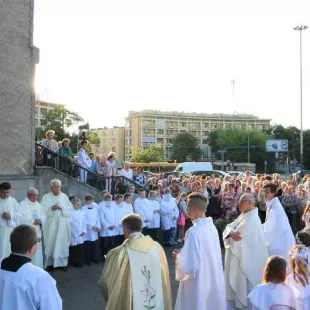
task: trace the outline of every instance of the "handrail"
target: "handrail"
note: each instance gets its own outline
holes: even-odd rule
[[[79,181],[83,183],[87,184],[99,190],[107,190],[113,195],[120,193],[121,194],[125,194],[129,185],[133,184],[138,189],[143,188],[148,194],[149,190],[140,184],[124,176],[119,175],[108,177],[100,174],[82,166],[74,161],[74,160],[60,154],[49,149],[41,144],[37,142],[35,143],[36,149],[36,166],[49,166],[54,168],[62,172],[71,177],[75,178]]]

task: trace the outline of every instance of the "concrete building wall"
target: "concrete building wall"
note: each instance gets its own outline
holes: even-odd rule
[[[35,63],[37,62],[38,55],[38,51],[33,45],[33,0],[16,0],[12,1],[0,1],[0,130],[2,138],[0,152],[0,181],[3,175],[15,176],[21,180],[23,175],[33,175],[34,157],[34,120],[33,116],[34,100],[33,84]]]

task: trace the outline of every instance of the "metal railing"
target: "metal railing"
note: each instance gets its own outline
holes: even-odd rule
[[[76,179],[80,182],[86,184],[95,188],[101,191],[103,190],[107,190],[113,195],[120,194],[124,194],[127,192],[129,185],[133,184],[136,188],[136,190],[143,188],[148,194],[149,190],[140,184],[124,176],[117,175],[110,177],[100,174],[82,166],[74,161],[74,159],[69,157],[64,156],[47,148],[39,143],[36,143],[36,166],[47,166],[55,168],[55,169],[64,173],[67,175]]]

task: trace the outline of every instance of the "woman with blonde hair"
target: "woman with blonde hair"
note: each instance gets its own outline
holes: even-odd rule
[[[302,245],[296,245],[290,250],[289,255],[290,266],[291,272],[286,278],[286,283],[299,292],[298,297],[299,306],[299,310],[308,310],[310,306],[310,287],[309,282],[310,278],[310,274],[308,269],[308,265],[310,256],[310,250]]]
[[[288,309],[294,310],[298,310],[298,303],[295,291],[291,286],[285,283],[286,277],[286,273],[287,265],[286,261],[283,257],[279,256],[271,256],[267,261],[263,274],[262,284],[255,287],[248,296],[249,299],[253,306],[251,310],[263,310],[284,309],[285,306]]]
[[[55,133],[55,131],[51,130],[48,130],[46,133],[46,139],[44,139],[41,143],[41,145],[45,147],[42,152],[43,158],[43,165],[48,166],[53,166],[55,162],[55,157],[56,157],[54,153],[58,152],[59,146],[58,148],[58,143],[55,139],[54,141]]]

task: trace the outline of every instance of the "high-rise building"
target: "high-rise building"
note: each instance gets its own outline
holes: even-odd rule
[[[178,133],[185,132],[189,132],[198,139],[202,152],[202,157],[206,159],[211,157],[211,153],[209,145],[209,133],[213,130],[217,129],[234,127],[247,130],[256,129],[262,131],[270,128],[270,119],[260,119],[254,115],[242,114],[206,114],[178,112],[171,112],[147,110],[141,111],[129,111],[129,115],[126,119],[125,132],[125,156],[126,160],[130,159],[131,146],[135,146],[145,148],[150,144],[156,144],[162,146],[164,150],[165,161],[171,159],[171,154],[172,140]]]
[[[36,128],[43,127],[46,125],[45,113],[49,111],[49,110],[53,110],[55,107],[60,106],[64,107],[64,105],[50,102],[42,100],[37,99],[35,102],[35,126]]]
[[[125,157],[125,153],[124,149],[125,145],[125,131],[124,127],[117,127],[109,128],[105,127],[103,128],[91,129],[90,132],[96,132],[100,140],[100,144],[96,145],[91,145],[92,152],[93,152],[97,155],[101,154],[102,155],[107,155],[111,151],[116,153],[116,160],[120,161],[124,161]]]

